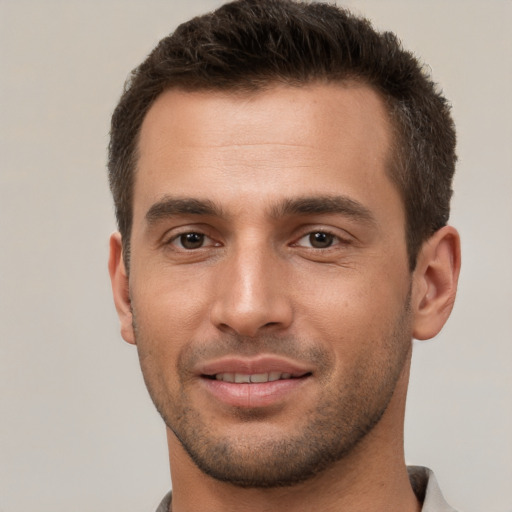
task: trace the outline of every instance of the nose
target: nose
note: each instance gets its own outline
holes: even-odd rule
[[[211,310],[211,321],[217,329],[229,333],[249,337],[255,337],[265,332],[270,332],[274,333],[286,330],[292,322],[293,310],[286,283],[285,263],[268,248],[254,247],[254,245],[236,251],[222,263],[217,275],[215,300]]]

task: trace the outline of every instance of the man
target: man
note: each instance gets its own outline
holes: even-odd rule
[[[166,38],[133,73],[113,117],[108,169],[120,232],[111,237],[109,268],[123,339],[136,345],[147,388],[167,427],[173,492],[163,500],[158,512],[227,511],[449,511],[430,470],[405,467],[403,449],[403,425],[412,340],[435,337],[447,320],[454,302],[460,263],[460,245],[457,231],[447,224],[455,159],[455,134],[448,106],[415,58],[403,50],[392,33],[377,34],[367,22],[331,5],[274,0],[241,0],[184,24]]]

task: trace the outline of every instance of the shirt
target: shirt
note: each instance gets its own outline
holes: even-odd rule
[[[412,487],[419,501],[423,503],[422,512],[457,512],[452,507],[447,504],[441,492],[434,474],[430,469],[419,466],[409,466],[408,471]],[[171,502],[172,494],[170,491],[164,498],[155,512],[168,512]]]

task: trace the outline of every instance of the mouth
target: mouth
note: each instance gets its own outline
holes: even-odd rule
[[[297,379],[303,378],[311,375],[311,372],[307,372],[299,375],[293,375],[287,372],[271,371],[270,372],[249,374],[250,373],[233,373],[231,372],[219,373],[212,375],[202,375],[202,377],[209,379],[214,380],[238,384],[244,384],[252,383],[257,384],[280,381],[282,380]]]
[[[292,361],[271,357],[261,357],[249,360],[234,358],[230,358],[219,360],[205,364],[198,373],[210,397],[218,400],[226,405],[244,408],[248,407],[252,408],[265,407],[278,404],[297,396],[297,391],[307,383],[314,374],[311,370]]]

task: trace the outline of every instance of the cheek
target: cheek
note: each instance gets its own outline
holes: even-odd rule
[[[136,308],[139,318],[139,322],[150,328],[156,338],[186,337],[186,333],[198,328],[206,315],[208,305],[211,301],[211,274],[204,272],[185,272],[181,269],[162,268],[140,274],[138,281],[133,283],[132,302]]]
[[[389,349],[389,344],[402,321],[408,292],[407,280],[374,275],[369,271],[364,274],[354,272],[349,277],[349,272],[342,272],[323,281],[318,278],[306,288],[311,291],[303,294],[303,298],[297,308],[296,327],[299,332],[308,332],[320,341],[325,343],[327,349],[339,360],[346,361],[364,356],[376,357]]]

